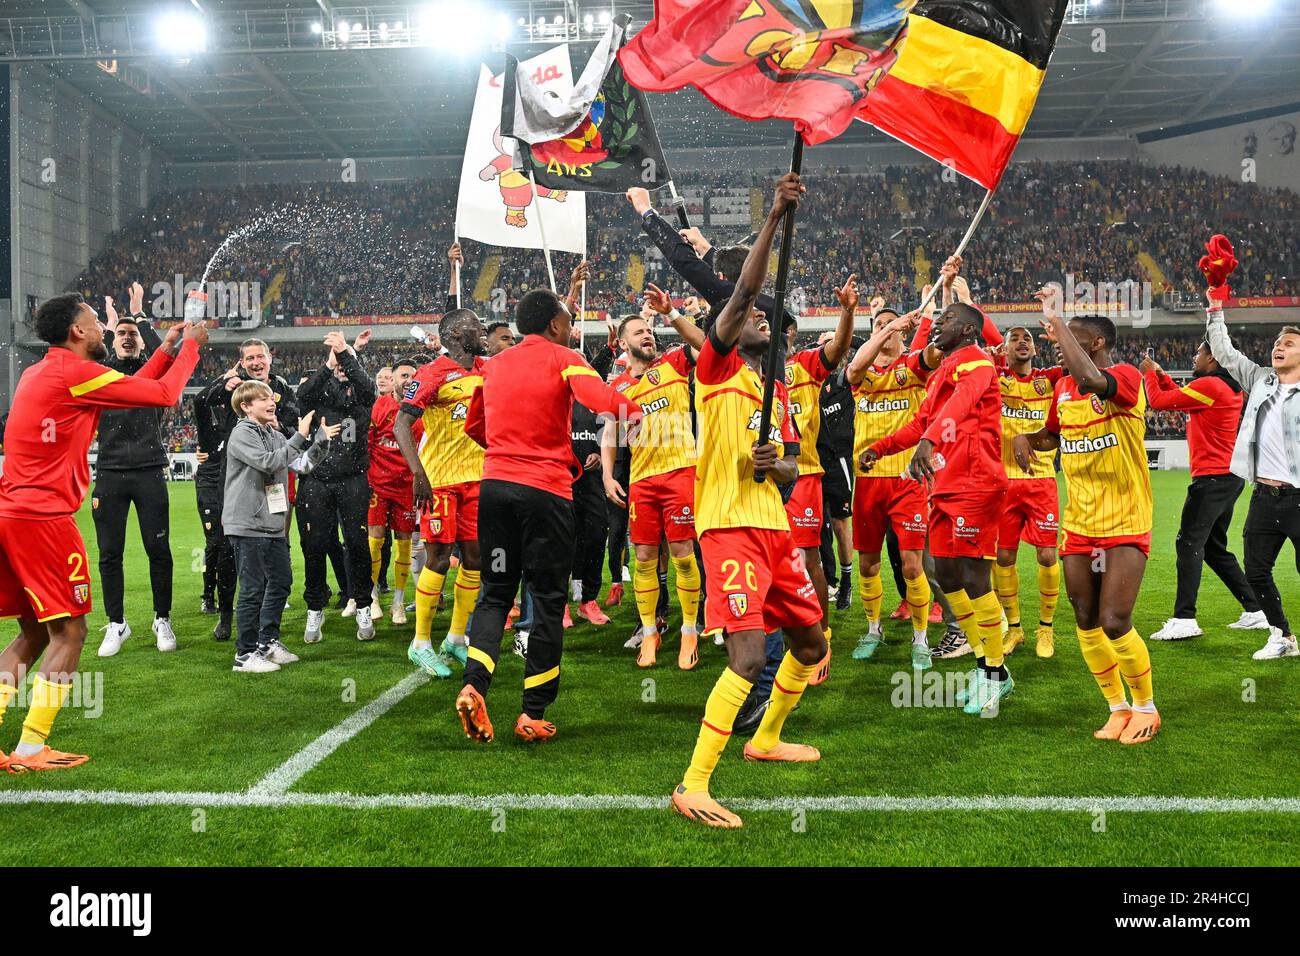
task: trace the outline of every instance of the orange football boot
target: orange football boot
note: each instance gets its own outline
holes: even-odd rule
[[[823,683],[828,679],[832,653],[830,645],[828,640],[827,653],[817,666],[815,670],[806,683],[810,686],[817,686]]]
[[[760,761],[787,762],[814,762],[820,760],[821,755],[818,749],[808,745],[780,742],[773,748],[766,752],[758,750],[751,741],[746,743],[743,751],[745,760]]]
[[[1094,737],[1101,740],[1119,740],[1131,718],[1133,713],[1129,708],[1116,711],[1112,711],[1105,725],[1094,732]]]
[[[681,637],[681,644],[678,659],[678,665],[679,669],[688,671],[694,668],[699,661],[698,648],[698,635],[694,632],[683,631]]]
[[[671,807],[677,813],[710,827],[731,829],[743,827],[743,822],[740,817],[728,810],[716,801],[706,792],[687,792],[682,784],[672,794]]]
[[[7,765],[8,773],[21,773],[29,771],[54,770],[78,766],[87,762],[91,758],[86,755],[80,755],[56,751],[47,745],[37,754],[23,757],[16,752],[9,754]]]
[[[1154,738],[1161,728],[1161,719],[1158,712],[1149,713],[1133,710],[1131,718],[1120,737],[1121,744],[1138,744],[1145,743]]]
[[[487,713],[485,700],[477,690],[467,684],[460,691],[455,702],[455,707],[467,737],[484,743],[491,742],[494,737],[493,728]]]
[[[656,653],[663,641],[659,633],[643,637],[638,653],[637,666],[641,668],[648,668],[656,665]]]
[[[555,736],[557,732],[556,726],[548,721],[531,718],[521,713],[517,720],[514,730],[515,737],[528,742],[542,742]]]

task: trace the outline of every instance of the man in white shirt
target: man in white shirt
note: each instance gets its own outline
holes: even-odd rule
[[[1282,547],[1290,540],[1300,569],[1300,328],[1286,326],[1278,334],[1271,353],[1271,368],[1260,367],[1233,348],[1224,323],[1222,301],[1210,297],[1207,312],[1207,339],[1214,357],[1249,393],[1232,459],[1232,473],[1255,484],[1244,529],[1244,572],[1271,626],[1267,644],[1252,656],[1258,660],[1300,656],[1296,638],[1286,617],[1272,571]]]

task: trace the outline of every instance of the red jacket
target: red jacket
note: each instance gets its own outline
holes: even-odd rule
[[[1229,474],[1232,455],[1238,432],[1245,393],[1239,388],[1234,389],[1224,375],[1209,375],[1197,377],[1181,388],[1164,372],[1157,373],[1153,370],[1144,375],[1150,408],[1189,412],[1187,432],[1190,452],[1192,476]]]
[[[881,457],[915,446],[922,437],[935,445],[937,469],[931,492],[932,496],[1001,492],[1008,484],[1001,453],[1001,398],[998,372],[988,354],[973,343],[950,354],[929,377],[926,396],[916,416],[905,426],[870,447]]]
[[[572,451],[572,403],[574,399],[598,414],[608,413],[632,422],[641,419],[641,408],[605,384],[580,354],[537,335],[526,335],[521,342],[488,360],[483,367],[484,384],[475,391],[466,416],[466,434],[486,449],[483,478],[524,484],[571,500],[572,482],[583,472]]]

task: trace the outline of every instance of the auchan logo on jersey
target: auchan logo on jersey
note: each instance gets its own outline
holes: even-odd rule
[[[1084,454],[1097,452],[1112,448],[1118,447],[1120,441],[1114,432],[1109,432],[1094,438],[1086,436],[1078,439],[1061,441],[1061,454]]]

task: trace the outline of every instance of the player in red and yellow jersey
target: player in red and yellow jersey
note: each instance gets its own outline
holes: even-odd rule
[[[484,461],[484,449],[466,434],[467,415],[473,394],[482,383],[486,345],[482,323],[471,309],[455,309],[445,314],[439,325],[439,338],[446,353],[420,368],[405,388],[393,430],[404,459],[413,476],[413,501],[423,514],[422,536],[427,558],[416,585],[416,627],[407,658],[431,675],[443,678],[451,675],[450,659],[465,665],[468,651],[467,624],[479,595],[481,566],[478,539],[478,501]],[[453,546],[459,542],[460,554],[449,630],[438,651],[432,650],[431,631],[439,596],[449,569]],[[412,428],[417,419],[422,420],[424,435],[417,451]]]
[[[964,705],[965,713],[996,717],[1000,701],[1012,692],[1014,684],[1003,662],[1002,615],[990,576],[996,548],[998,515],[1008,482],[1001,458],[1001,403],[997,373],[991,358],[976,342],[986,318],[975,306],[958,301],[946,307],[934,322],[930,340],[946,357],[930,378],[926,396],[916,417],[900,431],[873,444],[859,463],[869,471],[878,459],[916,445],[908,470],[913,479],[930,483],[931,526],[929,543],[937,577],[977,658],[976,682]]]
[[[400,406],[396,396],[402,394],[415,374],[415,366],[404,359],[392,369],[380,371],[376,376],[376,386],[379,394],[371,410],[371,426],[368,433],[369,455],[368,480],[371,490],[367,521],[372,583],[375,587],[373,614],[380,617],[377,587],[385,530],[391,529],[394,540],[394,584],[391,609],[392,624],[406,624],[405,591],[411,564],[412,536],[416,530],[416,516],[412,486],[413,475],[394,436],[394,425]],[[423,422],[418,420],[413,426],[413,439],[418,443],[423,433]],[[387,382],[380,383],[384,371],[388,371]]]
[[[854,438],[855,479],[853,502],[854,549],[858,552],[860,593],[869,626],[853,651],[853,659],[864,660],[872,657],[882,640],[881,618],[883,594],[881,579],[881,553],[887,530],[892,525],[899,542],[908,605],[913,626],[912,661],[915,669],[924,670],[932,665],[927,633],[932,595],[923,560],[927,537],[929,506],[924,486],[904,476],[908,455],[903,450],[864,470],[862,457],[874,443],[899,430],[916,416],[925,397],[925,384],[944,356],[935,348],[906,351],[905,338],[916,318],[915,312],[901,317],[891,309],[878,309],[873,332],[850,361],[845,373],[855,401]]]
[[[631,450],[630,482],[626,493],[614,478],[616,446],[608,442],[602,446],[604,492],[613,503],[628,510],[629,537],[635,548],[634,589],[643,633],[637,661],[639,667],[653,667],[661,640],[656,621],[660,543],[665,538],[676,573],[676,587],[683,616],[678,667],[690,671],[698,661],[697,619],[701,578],[694,554],[695,526],[695,464],[697,456],[689,381],[695,362],[690,345],[679,346],[657,356],[654,332],[641,316],[629,316],[618,325],[618,341],[628,357],[628,370],[610,382],[613,388],[641,407],[644,417],[630,438],[620,434],[620,443],[628,440]],[[651,284],[646,299],[656,311],[668,314],[673,311],[668,295]]]
[[[998,531],[998,549],[994,572],[995,590],[1010,624],[1004,654],[1010,654],[1024,639],[1019,599],[1018,550],[1021,540],[1035,548],[1038,567],[1039,606],[1035,653],[1045,659],[1054,655],[1053,619],[1060,591],[1060,569],[1058,556],[1059,500],[1054,469],[1050,461],[1039,461],[1026,472],[1016,461],[1013,449],[1014,436],[1039,430],[1045,422],[1052,403],[1055,386],[1064,374],[1062,367],[1035,368],[1032,362],[1037,350],[1032,332],[1023,326],[1009,329],[1006,339],[1006,363],[1000,375],[1003,465],[1010,482]]]
[[[53,722],[71,690],[87,630],[86,616],[91,609],[91,581],[84,544],[73,517],[85,498],[90,479],[87,455],[104,409],[175,406],[197,362],[208,331],[201,325],[174,326],[143,368],[131,377],[100,364],[108,355],[97,313],[75,292],[46,300],[35,315],[36,332],[50,347],[43,359],[24,371],[16,388],[5,432],[4,465],[0,481],[0,617],[19,619],[20,634],[0,653],[0,718],[38,659],[44,658],[30,689],[30,703],[19,744],[7,758],[0,750],[0,766],[12,773],[72,767],[90,758],[53,750],[46,744]]]
[[[778,180],[775,202],[745,260],[734,290],[707,334],[696,369],[696,397],[700,428],[700,456],[697,464],[696,519],[709,586],[706,601],[706,629],[724,632],[729,663],[709,696],[690,766],[670,799],[674,810],[707,826],[736,828],[743,822],[709,795],[709,780],[732,731],[735,717],[765,665],[765,634],[782,627],[790,648],[781,662],[761,724],[743,752],[747,760],[806,762],[821,759],[816,748],[781,741],[779,733],[826,649],[816,592],[792,537],[777,483],[791,483],[797,476],[798,442],[789,417],[789,398],[783,382],[776,381],[770,432],[759,435],[763,382],[760,374],[771,334],[767,320],[753,308],[764,278],[774,234],[787,209],[795,208],[804,189],[794,172]]]
[[[1141,374],[1135,366],[1111,360],[1116,337],[1114,322],[1103,316],[1074,316],[1067,325],[1053,307],[1051,289],[1037,293],[1044,303],[1046,335],[1056,344],[1068,374],[1059,381],[1045,427],[1014,439],[1015,456],[1023,469],[1035,464],[1035,451],[1060,451],[1068,498],[1062,521],[1065,534],[1062,556],[1067,591],[1076,614],[1078,639],[1084,658],[1110,706],[1110,718],[1093,736],[1129,744],[1145,743],[1157,734],[1162,720],[1154,704],[1151,661],[1145,643],[1134,628],[1132,617],[1149,554],[1153,504],[1145,442],[1146,394]],[[1131,690],[1132,704],[1125,697],[1124,682]]]
[[[806,566],[814,584],[823,613],[822,626],[828,645],[827,654],[809,681],[811,685],[821,684],[829,677],[831,632],[825,572],[822,566],[820,549],[823,508],[822,480],[825,473],[817,449],[821,425],[820,391],[822,385],[844,358],[852,341],[853,323],[859,297],[855,273],[835,292],[841,305],[841,314],[832,339],[821,346],[788,355],[785,366],[785,384],[790,397],[790,411],[800,442],[797,482],[786,506],[795,545],[803,551]],[[789,330],[791,344],[798,328],[792,325]]]

